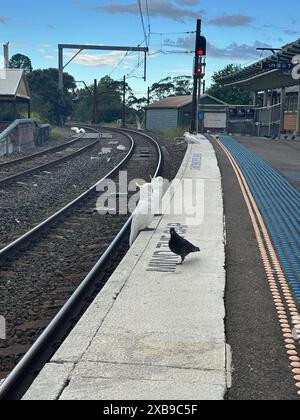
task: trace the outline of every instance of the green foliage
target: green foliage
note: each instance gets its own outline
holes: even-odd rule
[[[164,98],[171,96],[183,96],[192,94],[192,78],[189,76],[179,76],[177,77],[168,77],[159,81],[159,82],[153,84],[150,89],[151,95],[151,101],[158,101]]]
[[[39,113],[39,114],[43,120],[56,125],[62,125],[71,114],[73,109],[72,97],[69,91],[75,89],[76,85],[73,77],[65,72],[64,77],[64,92],[63,96],[58,89],[58,70],[50,68],[51,69],[38,70],[32,71],[28,76],[29,85],[32,96],[32,107],[33,111]]]
[[[16,54],[12,56],[9,62],[9,67],[11,68],[20,69],[24,69],[26,73],[31,73],[33,69],[32,66],[31,60],[26,56],[21,54]]]
[[[60,127],[51,127],[50,136],[51,139],[57,139],[64,138],[65,134],[65,131]]]
[[[168,138],[179,138],[184,136],[184,132],[185,133],[189,131],[189,129],[187,126],[186,128],[182,127],[177,127],[179,128],[167,130],[162,133],[163,137]]]
[[[221,79],[226,76],[234,73],[242,69],[242,66],[237,64],[229,64],[223,69],[219,71],[214,73],[212,77],[213,83],[210,88],[206,90],[206,94],[207,93],[229,104],[236,105],[249,105],[251,102],[251,92],[248,90],[243,90],[239,88],[227,87],[222,86]]]

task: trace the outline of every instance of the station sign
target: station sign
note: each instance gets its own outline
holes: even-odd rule
[[[205,115],[206,114],[202,111],[198,112],[198,120],[200,121],[204,121]]]
[[[236,117],[237,115],[237,108],[232,108],[234,107],[230,108],[229,109],[229,116],[232,117]]]
[[[286,61],[269,61],[267,62],[263,62],[262,65],[262,69],[266,69],[273,70],[271,69],[288,70],[292,70],[294,65],[293,64],[292,62]]]
[[[247,108],[246,111],[246,117],[249,118],[254,118],[255,116],[255,110],[252,108]]]
[[[248,118],[253,119],[255,116],[255,112],[254,108],[238,107],[230,107],[229,110],[229,117],[232,118]]]

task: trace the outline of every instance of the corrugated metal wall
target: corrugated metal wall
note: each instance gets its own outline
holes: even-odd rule
[[[178,109],[149,109],[145,112],[147,113],[146,118],[146,129],[150,130],[161,131],[172,129],[177,129],[178,113]]]

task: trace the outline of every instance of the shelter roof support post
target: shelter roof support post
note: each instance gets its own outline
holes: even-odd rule
[[[16,120],[17,118],[17,101],[15,97],[15,100],[13,102],[13,120]]]
[[[257,105],[257,92],[255,91],[254,90],[252,94],[253,100],[253,106],[256,107]]]
[[[298,96],[297,113],[297,119],[296,132],[296,136],[299,137],[300,137],[300,83],[298,86]]]
[[[281,101],[280,118],[280,131],[279,135],[284,133],[285,121],[285,114],[286,96],[286,88],[281,88]]]
[[[27,105],[28,115],[28,119],[32,118],[31,117],[31,101],[29,100]]]
[[[265,90],[264,92],[263,103],[263,107],[267,107],[268,105],[268,90]]]

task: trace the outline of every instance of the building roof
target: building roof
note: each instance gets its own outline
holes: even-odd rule
[[[292,58],[296,55],[300,55],[300,39],[286,45],[279,51],[262,60],[259,61],[232,74],[224,77],[220,82],[225,86],[235,86],[255,90],[275,89],[277,88],[293,86],[297,83],[293,78],[290,70],[282,70],[274,69],[270,70],[262,68],[263,63],[283,61],[290,63]]]
[[[4,98],[13,99],[17,98],[30,100],[30,93],[24,70],[18,69],[0,69],[0,99],[4,97]]]
[[[211,95],[207,94],[203,94],[202,96],[201,94],[201,99],[209,98],[210,99],[213,101],[214,101],[221,105],[228,105],[227,103]]]
[[[163,108],[172,109],[179,109],[188,105],[192,104],[192,95],[188,95],[186,96],[176,96],[170,97],[163,99],[162,100],[149,105],[150,106],[145,107],[146,111],[148,109],[165,109]],[[205,94],[201,96],[201,99],[206,97],[211,99],[216,102],[223,105],[227,105],[222,101],[210,95],[206,94]]]
[[[154,103],[149,105],[144,109],[156,109],[169,108],[178,109],[188,105],[192,103],[192,97],[193,96],[190,95],[186,96],[175,96],[166,98]]]

